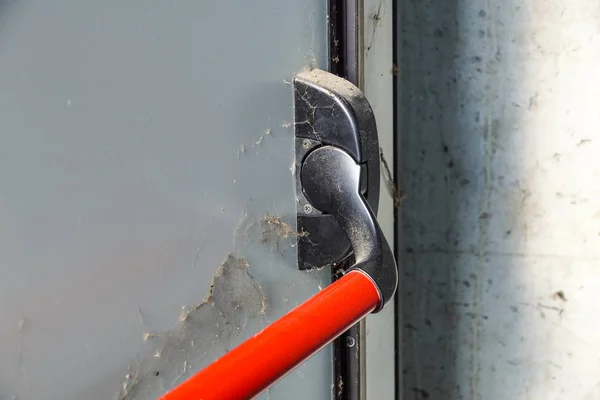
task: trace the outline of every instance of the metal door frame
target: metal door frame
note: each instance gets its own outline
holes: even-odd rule
[[[329,71],[350,80],[365,92],[376,115],[380,145],[387,164],[388,171],[382,171],[381,192],[378,219],[390,243],[396,243],[395,212],[399,197],[395,183],[394,163],[396,156],[394,114],[394,84],[397,71],[394,66],[395,54],[394,24],[395,20],[395,8],[393,0],[328,0]],[[333,345],[333,398],[337,400],[354,400],[372,398],[390,399],[400,398],[399,375],[401,359],[397,331],[397,304],[390,303],[382,313],[369,316],[337,339]]]

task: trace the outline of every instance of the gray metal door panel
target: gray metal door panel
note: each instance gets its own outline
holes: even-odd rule
[[[294,73],[311,64],[324,65],[326,45],[324,0],[285,2],[208,2],[174,1],[125,2],[121,1],[0,1],[0,398],[37,399],[66,399],[153,398],[288,310],[327,283],[328,271],[299,272],[295,267],[294,230],[295,210],[291,165],[293,160],[292,95],[288,82]],[[331,390],[330,353],[323,351],[270,390],[272,398],[329,398]],[[227,303],[217,312],[195,314],[192,322],[179,320],[182,312],[203,302],[215,273],[230,253],[247,260],[250,278],[241,266],[215,290],[230,291],[211,300]],[[257,283],[270,303],[263,314],[252,302],[261,300],[246,290]]]

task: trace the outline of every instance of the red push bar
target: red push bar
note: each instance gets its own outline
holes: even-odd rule
[[[257,395],[321,349],[376,308],[381,300],[377,286],[369,277],[360,271],[355,270],[348,273],[299,306],[211,364],[165,395],[160,400],[232,400],[249,399]]]

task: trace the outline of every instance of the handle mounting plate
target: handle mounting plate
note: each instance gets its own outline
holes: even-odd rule
[[[295,169],[298,230],[305,233],[298,242],[298,266],[302,269],[336,265],[350,258],[354,261],[351,269],[361,270],[369,276],[377,286],[382,299],[381,306],[393,296],[397,285],[397,269],[393,254],[376,220],[380,189],[379,148],[374,114],[363,93],[348,81],[319,69],[298,74],[293,81],[295,112]]]

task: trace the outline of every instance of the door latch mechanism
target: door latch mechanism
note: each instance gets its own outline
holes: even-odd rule
[[[302,232],[298,245],[298,267],[304,269],[338,264],[351,257],[355,260],[349,270],[359,270],[367,274],[378,288],[382,301],[376,312],[393,297],[397,286],[397,268],[393,254],[376,220],[379,199],[380,169],[379,149],[376,124],[373,112],[363,93],[348,81],[325,71],[316,69],[298,74],[293,81],[295,113],[295,169],[298,231]]]

